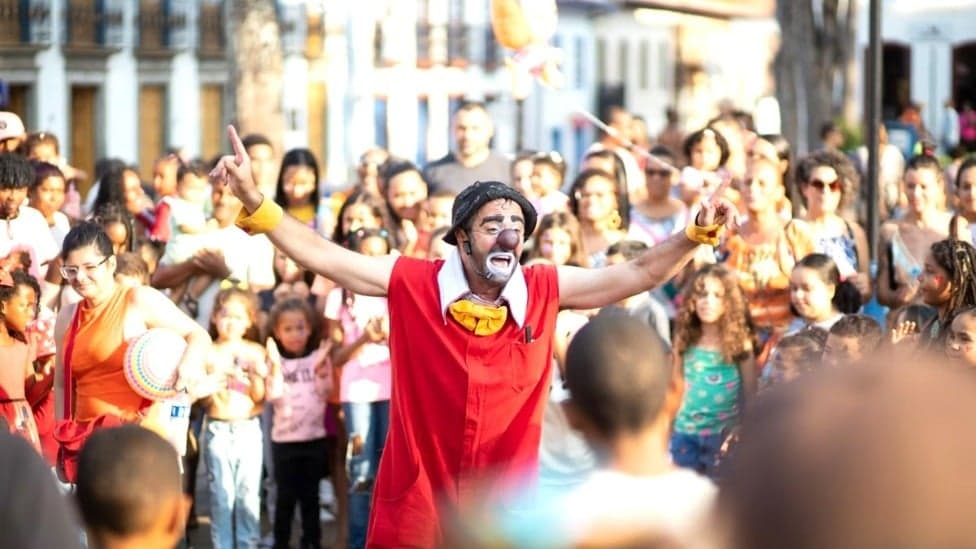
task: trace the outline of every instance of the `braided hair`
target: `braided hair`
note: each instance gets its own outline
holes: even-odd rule
[[[943,340],[945,331],[941,328],[949,325],[956,314],[965,309],[976,306],[976,249],[970,243],[951,237],[932,244],[930,251],[936,264],[945,271],[948,276],[951,290],[947,302],[941,307],[937,319],[940,333],[933,339]]]

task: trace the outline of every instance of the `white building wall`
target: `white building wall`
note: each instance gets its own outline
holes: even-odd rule
[[[201,100],[200,96],[201,84],[197,58],[191,50],[185,50],[174,55],[171,62],[170,83],[167,89],[167,122],[168,128],[165,133],[168,147],[182,147],[190,157],[199,156],[201,149],[201,133],[200,129],[201,111]]]
[[[69,89],[65,69],[65,59],[61,50],[64,21],[58,17],[52,17],[51,38],[50,46],[36,54],[35,61],[37,69],[34,94],[36,103],[33,112],[33,120],[24,120],[29,131],[34,130],[50,131],[59,137],[62,155],[66,155],[70,151],[69,102]],[[63,0],[51,0],[50,5],[51,13],[59,13],[64,9]]]
[[[104,120],[104,132],[95,132],[100,135],[103,147],[95,149],[103,152],[102,156],[119,158],[129,163],[135,164],[139,161],[138,92],[137,61],[133,53],[136,36],[135,24],[138,5],[134,2],[125,2],[121,4],[123,12],[123,28],[122,33],[124,46],[121,51],[111,55],[107,60],[101,95],[102,99],[101,113]]]

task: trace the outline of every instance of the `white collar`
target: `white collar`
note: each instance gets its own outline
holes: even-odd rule
[[[450,304],[468,295],[471,291],[466,278],[458,250],[454,247],[445,259],[444,263],[438,273],[437,278],[442,316],[446,324],[447,321],[447,310]],[[517,264],[514,272],[502,290],[500,297],[506,301],[509,310],[513,319],[520,328],[524,325],[528,298],[527,286],[521,266]]]

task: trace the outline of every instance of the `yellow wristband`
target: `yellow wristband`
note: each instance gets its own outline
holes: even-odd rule
[[[707,226],[698,226],[693,219],[686,227],[685,234],[690,240],[701,244],[705,244],[711,246],[718,246],[720,242],[720,235],[724,226],[716,224]]]
[[[235,222],[237,226],[249,234],[253,235],[267,233],[274,229],[281,221],[284,215],[281,207],[273,200],[264,198],[258,208],[248,216],[243,208],[239,213]]]

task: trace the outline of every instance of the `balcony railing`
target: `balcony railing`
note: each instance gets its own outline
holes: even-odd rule
[[[138,51],[139,55],[156,56],[172,55],[176,49],[188,47],[188,17],[184,10],[179,9],[167,0],[141,0],[137,18],[138,38]]]
[[[36,1],[32,2],[23,0],[0,0],[0,49],[7,51],[30,50],[49,44],[51,40],[51,11],[48,4]]]
[[[69,0],[66,8],[65,25],[65,49],[107,53],[121,47],[123,15],[122,10],[110,8],[104,0],[89,1],[81,0]]]
[[[458,67],[464,67],[474,64],[480,65],[489,70],[496,68],[500,58],[500,50],[489,25],[469,25],[458,23],[450,23],[444,26],[437,26],[419,22],[416,27],[417,41],[417,65],[424,68],[438,63]],[[377,42],[379,51],[383,39],[378,35]]]
[[[201,58],[207,58],[211,59],[224,58],[226,54],[226,39],[221,5],[207,3],[201,5],[198,20],[199,45],[198,54]]]

